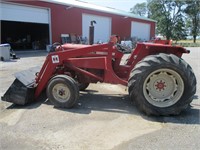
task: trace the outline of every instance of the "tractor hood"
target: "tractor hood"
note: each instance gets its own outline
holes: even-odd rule
[[[65,44],[61,46],[63,47],[62,48],[65,50],[74,49],[76,49],[89,47],[93,46],[91,45],[76,44]]]

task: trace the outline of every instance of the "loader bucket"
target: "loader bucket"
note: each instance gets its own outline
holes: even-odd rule
[[[39,71],[39,67],[33,67],[35,68],[31,68],[31,69],[16,73],[15,76],[16,78],[12,84],[6,92],[1,98],[4,101],[11,102],[15,104],[22,105],[24,105],[33,101],[34,99],[34,95],[36,87],[35,84],[35,74]]]

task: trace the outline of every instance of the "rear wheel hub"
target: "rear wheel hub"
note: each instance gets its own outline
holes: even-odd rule
[[[155,85],[156,90],[162,91],[163,89],[164,91],[166,86],[165,81],[164,83],[161,79],[160,81],[158,81]]]
[[[184,84],[182,79],[180,75],[176,72],[172,70],[168,69],[159,69],[159,70],[152,72],[146,79],[143,86],[143,92],[145,97],[149,103],[155,106],[160,107],[166,107],[170,106],[174,104],[179,100],[182,95],[184,91]]]

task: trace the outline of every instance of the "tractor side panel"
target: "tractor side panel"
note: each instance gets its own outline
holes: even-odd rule
[[[87,57],[85,58],[69,58],[66,62],[66,63],[70,63],[77,67],[82,68],[98,69],[104,69],[106,65],[106,57]]]

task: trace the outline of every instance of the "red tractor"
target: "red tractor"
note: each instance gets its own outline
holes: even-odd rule
[[[94,83],[101,82],[113,84],[120,84],[128,87],[130,97],[135,103],[137,108],[148,115],[173,115],[178,114],[190,104],[196,91],[196,79],[191,67],[181,57],[183,53],[189,53],[189,51],[184,48],[177,46],[166,45],[157,43],[138,43],[136,48],[132,52],[125,64],[120,64],[122,58],[124,54],[123,49],[120,45],[116,44],[117,37],[113,36],[109,43],[104,44],[90,45],[67,44],[61,45],[56,45],[53,51],[48,54],[42,68],[35,68],[17,73],[15,81],[7,91],[2,98],[2,100],[22,105],[26,104],[38,98],[42,91],[46,90],[47,98],[57,107],[72,108],[79,98],[79,90],[83,90],[87,88],[90,83]]]

